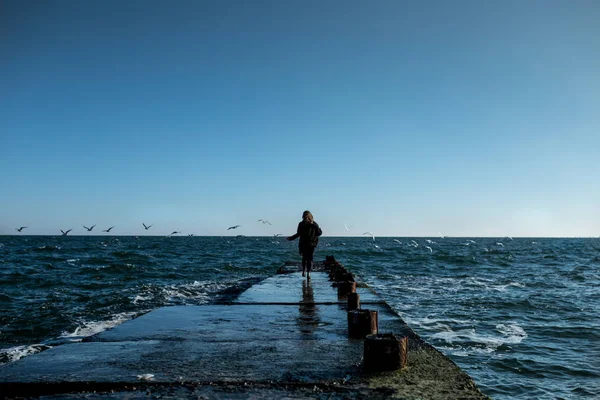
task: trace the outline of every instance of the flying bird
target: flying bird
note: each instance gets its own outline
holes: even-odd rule
[[[402,244],[402,242],[401,241],[397,239],[393,239],[394,241],[400,244]]]
[[[263,224],[267,224],[272,225],[268,220],[259,219],[258,222],[262,222]]]
[[[280,233],[275,234],[273,235],[275,238],[283,235]]]
[[[375,237],[373,233],[368,231],[368,232],[363,233],[363,235],[370,235],[374,241],[375,239]]]
[[[193,232],[192,234],[188,234],[189,237],[193,237],[194,236]]]
[[[226,229],[229,230],[236,229],[242,225],[234,225],[236,226],[232,226]]]
[[[425,246],[425,248],[429,249],[431,253],[433,252],[432,248],[429,246]]]
[[[23,227],[15,228],[16,231],[21,232],[22,232],[22,230],[27,228],[27,226],[21,226]]]
[[[91,227],[82,226],[89,232],[93,230],[93,229],[96,225],[92,225]]]
[[[350,225],[352,226],[346,226],[348,225],[344,224],[345,230],[347,232],[354,226]]]
[[[67,234],[73,229],[69,229],[66,231],[61,230],[62,236],[67,236]]]
[[[173,235],[181,233],[181,231],[174,231],[168,236],[173,236]]]
[[[141,224],[144,226],[145,230],[147,230],[153,226],[152,224],[147,226],[143,223]]]
[[[105,230],[102,231],[104,232],[109,232],[116,226],[111,226],[111,227]]]

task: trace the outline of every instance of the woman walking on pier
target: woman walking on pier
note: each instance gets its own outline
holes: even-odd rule
[[[307,276],[307,279],[310,279],[310,275],[313,265],[313,257],[315,249],[318,244],[318,237],[322,235],[322,231],[318,224],[314,221],[314,217],[310,211],[307,210],[303,212],[302,221],[298,224],[297,233],[294,235],[287,238],[287,240],[294,240],[299,237],[299,251],[302,256],[302,270],[303,268],[302,276]]]

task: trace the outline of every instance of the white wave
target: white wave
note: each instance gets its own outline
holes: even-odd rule
[[[499,332],[506,336],[506,343],[516,344],[521,342],[528,336],[525,330],[520,326],[516,324],[504,325],[506,324],[499,324],[495,326]]]
[[[85,321],[72,332],[63,332],[60,337],[65,338],[78,338],[90,336],[114,327],[133,318],[137,314],[133,312],[126,312],[124,313],[116,314],[111,319],[104,321]]]
[[[204,303],[208,302],[208,293],[195,293],[183,292],[177,289],[171,289],[165,288],[163,290],[163,294],[168,301],[185,300],[193,300],[199,303]]]
[[[146,301],[151,299],[151,297],[150,296],[146,297],[140,295],[136,295],[132,301],[133,304],[138,304],[136,303]]]
[[[54,346],[50,346],[42,344],[35,344],[33,345],[22,345],[0,350],[0,360],[5,358],[6,362],[12,362],[20,359],[27,356],[52,348]]]
[[[440,324],[444,324],[444,326],[448,326],[445,324],[451,324],[455,325],[462,324],[469,324],[473,322],[469,320],[462,320],[450,318],[433,318],[428,316],[423,318],[418,318],[412,319],[421,326],[426,326]]]
[[[525,286],[524,284],[517,282],[510,282],[510,283],[503,285],[496,285],[489,287],[492,289],[497,291],[504,292],[510,287],[515,287],[524,288]]]
[[[487,347],[479,348],[481,347],[475,347],[469,346],[464,348],[460,347],[450,347],[438,346],[437,349],[445,353],[453,356],[462,357],[467,357],[476,354],[489,354],[495,351],[495,348]]]
[[[220,284],[208,281],[198,282],[200,281],[194,281],[193,283],[176,286],[173,286],[162,288],[162,293],[166,300],[174,302],[179,301],[193,300],[196,303],[207,303],[209,300],[209,294],[214,293],[227,288],[227,284]]]
[[[454,331],[447,326],[444,326],[442,331],[436,333],[430,336],[433,339],[437,339],[445,342],[449,344],[456,344],[461,351],[465,351],[469,354],[477,353],[490,353],[494,351],[503,344],[517,344],[527,337],[526,332],[519,326],[515,324],[507,325],[499,324],[495,327],[503,336],[499,336],[482,334],[477,333],[474,329],[466,329]]]
[[[139,380],[150,381],[154,380],[154,374],[146,373],[147,374],[137,375],[137,377]]]
[[[432,338],[442,340],[451,344],[455,342],[459,343],[464,342],[474,342],[485,346],[487,347],[496,348],[506,342],[500,337],[496,337],[479,334],[473,329],[462,329],[464,330],[452,331],[454,330],[440,332],[436,333],[431,336]]]

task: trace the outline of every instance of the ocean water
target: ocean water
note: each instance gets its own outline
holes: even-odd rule
[[[483,392],[495,399],[555,399],[600,398],[600,239],[488,238],[373,238],[365,237],[323,237],[315,256],[318,261],[331,254],[376,290],[422,338],[435,346],[471,375]],[[297,243],[271,237],[211,237],[3,236],[0,240],[0,363],[7,363],[51,347],[74,341],[112,327],[161,305],[205,304],[224,299],[273,274],[285,261],[298,260]]]

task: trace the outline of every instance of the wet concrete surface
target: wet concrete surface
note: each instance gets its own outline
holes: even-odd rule
[[[337,290],[328,279],[327,275],[322,272],[313,272],[310,284],[310,295],[307,295],[301,285],[302,279],[300,272],[280,274],[267,278],[258,285],[254,285],[240,295],[234,303],[289,303],[296,304],[300,301],[308,302],[329,303],[336,303],[346,305],[347,300],[345,297],[339,298],[337,295]],[[360,288],[356,291],[360,294],[360,300],[362,304],[374,303],[383,303],[383,301],[373,292],[368,288]]]
[[[242,294],[231,304],[164,307],[91,337],[84,342],[59,346],[0,367],[0,397],[45,395],[49,398],[96,398],[84,396],[108,396],[103,398],[137,398],[141,396],[172,398],[412,398],[484,398],[470,378],[446,357],[424,342],[383,302],[369,288],[359,288],[362,308],[378,310],[380,333],[392,333],[409,336],[408,368],[390,373],[367,374],[362,371],[363,340],[347,338],[346,300],[338,297],[325,272],[313,272],[311,281],[302,278],[299,271],[271,276]],[[144,374],[152,374],[152,380],[140,380]]]

